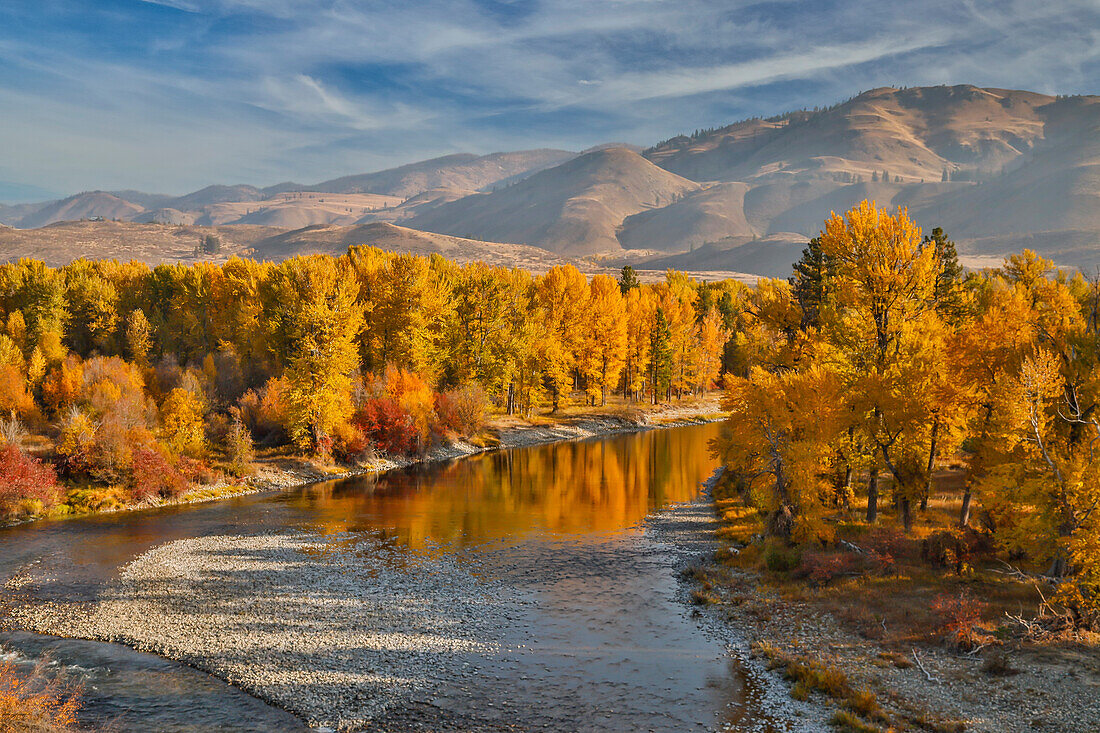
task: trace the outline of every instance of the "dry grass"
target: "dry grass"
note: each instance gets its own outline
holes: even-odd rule
[[[76,730],[76,714],[80,707],[80,690],[49,679],[44,675],[42,665],[37,666],[28,674],[19,674],[11,662],[0,662],[0,733],[56,733]]]
[[[899,651],[915,644],[941,643],[949,634],[949,621],[937,607],[937,599],[965,597],[974,598],[981,612],[974,626],[995,633],[1005,619],[1005,613],[1037,614],[1041,599],[1034,586],[1003,574],[1004,564],[990,552],[979,552],[958,567],[942,567],[921,556],[925,540],[936,533],[955,529],[962,500],[961,472],[955,469],[940,472],[927,512],[914,511],[913,532],[905,536],[899,518],[893,515],[888,501],[880,500],[880,519],[873,527],[863,521],[867,499],[860,496],[849,510],[837,510],[827,519],[837,527],[837,537],[876,554],[882,561],[871,564],[863,557],[838,550],[834,555],[847,556],[858,569],[854,572],[842,573],[825,583],[813,582],[805,562],[796,562],[799,551],[752,544],[735,554],[728,551],[719,557],[728,564],[765,570],[763,583],[781,598],[812,604],[833,615],[846,629]],[[715,506],[723,525],[718,536],[739,544],[747,543],[759,529],[754,512],[745,508],[737,499],[719,498]],[[976,502],[971,516],[979,516],[982,508]],[[996,637],[990,632],[988,641],[996,643]],[[807,550],[807,557],[817,550]]]

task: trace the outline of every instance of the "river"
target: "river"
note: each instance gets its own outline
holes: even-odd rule
[[[458,651],[461,674],[425,673],[399,705],[389,707],[370,724],[375,730],[666,730],[767,728],[744,674],[721,642],[706,632],[684,601],[675,570],[705,547],[691,545],[706,534],[668,532],[683,512],[705,515],[697,502],[700,484],[716,467],[705,446],[718,428],[716,424],[651,431],[482,454],[465,459],[198,505],[25,524],[0,531],[0,573],[6,603],[70,606],[95,603],[123,567],[148,550],[195,537],[253,537],[264,532],[304,532],[344,545],[358,537],[386,564],[455,562],[522,599],[495,629],[492,648]],[[46,655],[85,679],[83,722],[123,731],[301,730],[301,721],[196,669],[112,644],[61,639],[9,630],[0,635],[0,644],[8,656],[27,664]]]

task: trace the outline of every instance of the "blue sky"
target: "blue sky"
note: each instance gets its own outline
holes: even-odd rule
[[[532,147],[584,148],[611,140],[647,145],[682,131],[834,102],[875,86],[969,83],[1053,93],[1100,93],[1100,4],[1095,0],[846,0],[796,1],[611,0],[4,0],[0,10],[0,200],[101,188],[183,193],[211,182],[269,184],[285,180],[312,182],[459,151],[482,153]]]

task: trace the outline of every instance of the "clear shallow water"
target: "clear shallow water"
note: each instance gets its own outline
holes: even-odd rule
[[[646,534],[640,525],[647,515],[670,504],[692,500],[715,465],[705,448],[717,425],[655,431],[487,454],[452,462],[315,485],[285,493],[244,497],[204,505],[31,524],[0,531],[0,583],[29,568],[38,600],[93,599],[119,567],[151,547],[188,537],[301,529],[346,538],[348,532],[370,534],[405,552],[476,557],[480,572],[504,579],[534,600],[521,620],[503,631],[505,652],[490,657],[471,655],[469,676],[448,680],[410,705],[443,727],[579,730],[680,730],[719,722],[744,723],[743,691],[721,645],[707,637],[676,598],[675,551]],[[222,730],[294,729],[285,718],[252,726],[251,698],[195,670],[109,645],[64,641],[60,651],[82,667],[97,654],[113,661],[90,667],[139,670],[126,683],[89,685],[87,720],[112,720],[116,730],[196,730],[189,709],[214,717]],[[32,657],[43,650],[30,648],[44,639],[24,635],[0,640]],[[398,730],[417,721],[397,715],[379,727]]]

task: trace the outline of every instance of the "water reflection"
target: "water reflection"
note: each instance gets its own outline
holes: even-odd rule
[[[666,430],[617,436],[613,438],[492,453],[456,461],[311,486],[284,496],[281,501],[307,516],[309,527],[325,532],[385,531],[401,544],[416,550],[473,546],[497,540],[519,541],[535,532],[576,535],[619,531],[635,525],[651,512],[669,504],[691,500],[716,464],[706,450],[707,441],[718,428],[712,425],[690,430]]]

